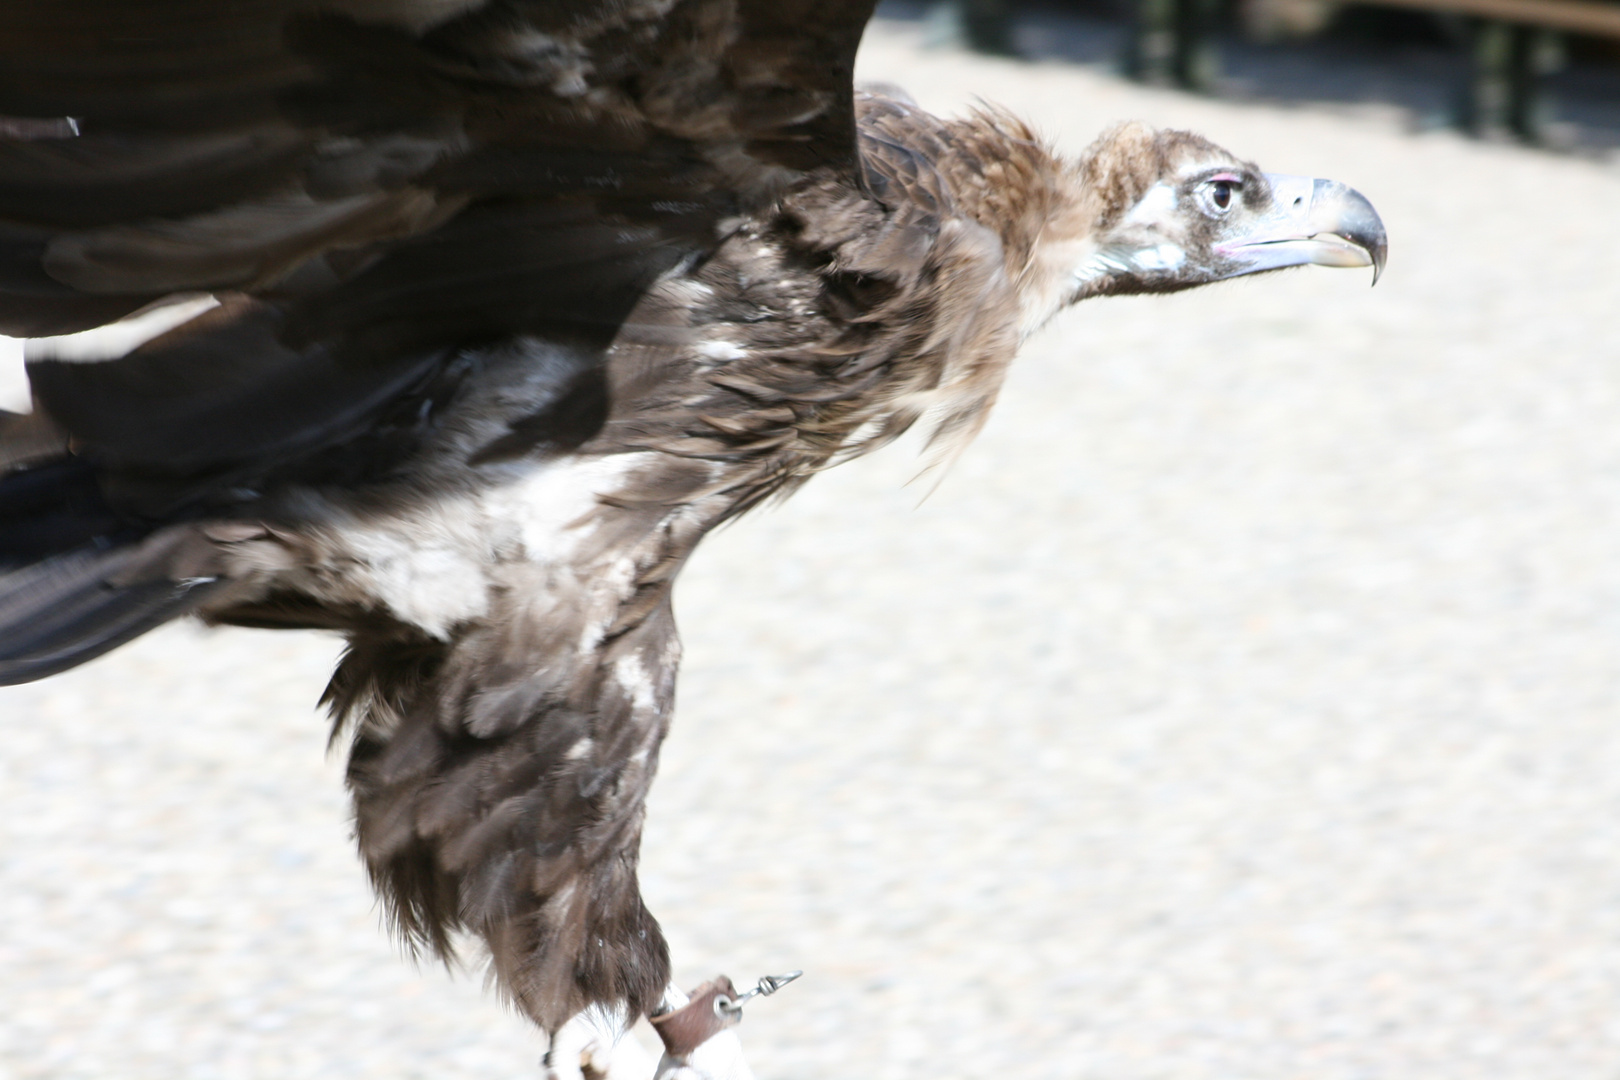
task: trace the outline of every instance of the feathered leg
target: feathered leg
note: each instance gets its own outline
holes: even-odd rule
[[[443,643],[418,637],[356,636],[327,693],[335,715],[357,724],[348,776],[355,803],[357,839],[374,883],[406,942],[448,958],[456,930],[472,930],[486,941],[498,987],[544,1030],[556,1033],[585,1009],[600,1005],[638,1018],[657,1007],[669,979],[667,949],[658,926],[641,901],[636,873],[644,806],[672,697],[678,649],[666,597],[599,641],[586,640],[566,620],[552,624],[534,612],[510,610]]]

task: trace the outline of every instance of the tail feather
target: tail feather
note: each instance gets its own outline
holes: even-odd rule
[[[214,578],[175,580],[146,573],[123,579],[141,541],[153,531],[152,524],[129,520],[113,511],[103,498],[92,466],[78,458],[60,457],[31,463],[0,477],[0,686],[40,679],[84,663],[189,610],[214,591]]]
[[[0,686],[41,679],[87,662],[196,607],[219,583],[218,579],[152,580],[118,585],[117,576],[131,550],[126,548],[105,551],[83,550],[50,558],[0,577]]]

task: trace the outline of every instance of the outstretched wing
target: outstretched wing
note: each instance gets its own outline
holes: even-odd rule
[[[854,168],[851,64],[871,0],[244,0],[15,0],[0,7],[0,333],[33,337],[82,331],[174,299],[213,295],[221,304],[113,364],[34,363],[29,374],[42,407],[83,453],[106,466],[186,482],[147,500],[174,503],[211,475],[307,454],[354,434],[406,389],[421,385],[451,348],[525,333],[600,348],[658,274],[710,250],[727,220],[805,170]]]
[[[76,340],[38,342],[29,372],[37,407],[29,419],[0,415],[0,467],[31,466],[0,481],[0,570],[0,674],[6,682],[40,677],[95,656],[185,609],[205,593],[191,584],[107,593],[114,549],[173,519],[220,513],[272,477],[351,485],[389,474],[467,372],[464,349],[517,336],[558,344],[577,360],[569,392],[553,394],[496,455],[545,442],[578,446],[605,418],[600,360],[626,315],[660,274],[704,257],[739,216],[809,169],[853,173],[855,139],[850,71],[869,0],[63,0],[13,0],[0,6],[0,333],[32,337],[70,334],[120,319],[131,334],[154,321],[180,324],[107,362],[86,363]]]

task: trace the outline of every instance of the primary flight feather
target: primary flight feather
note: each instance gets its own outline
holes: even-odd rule
[[[715,525],[929,418],[933,453],[946,458],[979,428],[1019,343],[1067,304],[1095,295],[1168,291],[1301,263],[1382,268],[1385,232],[1365,198],[1334,182],[1268,175],[1194,134],[1123,125],[1068,162],[1001,111],[939,120],[894,91],[854,92],[850,74],[870,0],[35,0],[0,7],[0,332],[29,337],[34,412],[0,417],[0,682],[25,682],[80,664],[184,612],[221,624],[338,630],[350,643],[325,695],[349,759],[360,851],[397,927],[411,943],[445,954],[458,930],[483,938],[500,988],[550,1034],[593,1005],[630,1019],[657,1009],[669,979],[667,949],[635,881],[644,803],[668,721],[679,654],[669,590],[694,545]]]

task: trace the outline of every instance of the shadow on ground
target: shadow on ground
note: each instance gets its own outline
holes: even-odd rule
[[[1224,98],[1289,104],[1386,105],[1402,109],[1414,130],[1452,125],[1467,70],[1463,23],[1415,11],[1347,6],[1325,33],[1313,39],[1272,44],[1255,43],[1234,30],[1220,35],[1221,72],[1215,93]],[[1027,59],[1120,69],[1130,32],[1130,0],[1080,0],[1070,3],[1027,1],[1013,5],[1012,39],[1017,53]],[[1620,62],[1595,50],[1576,47],[1562,70],[1549,77],[1548,90],[1554,117],[1552,140],[1560,150],[1605,156],[1620,150]],[[949,38],[950,21],[939,4],[924,0],[885,0],[879,14],[892,19],[934,24],[941,44]]]

